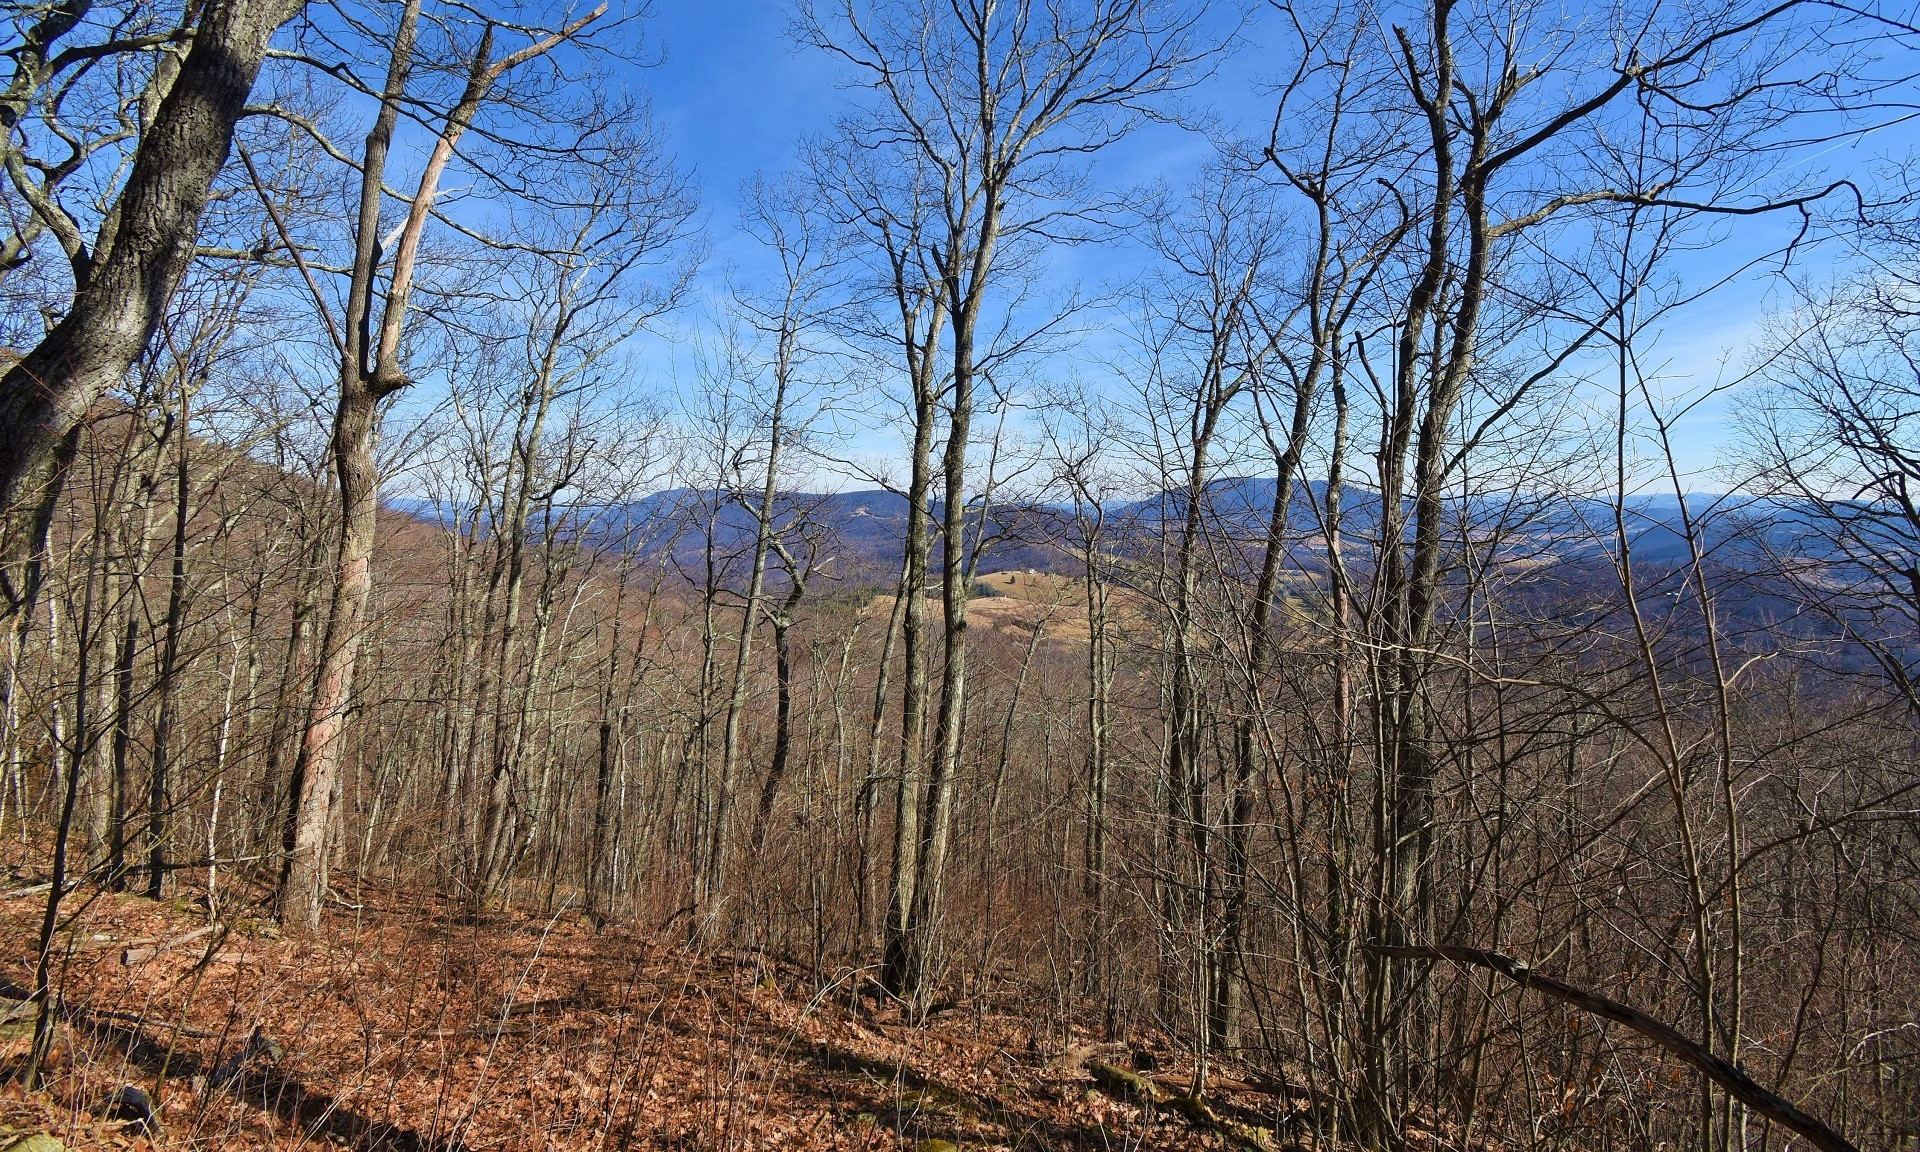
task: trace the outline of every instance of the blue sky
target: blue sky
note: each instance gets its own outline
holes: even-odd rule
[[[644,28],[659,63],[636,76],[652,95],[656,117],[670,135],[673,149],[695,173],[709,214],[716,265],[750,261],[753,255],[731,230],[740,185],[757,172],[772,174],[793,166],[801,139],[830,129],[851,96],[839,87],[846,74],[822,53],[793,45],[788,34],[792,8],[781,0],[657,0]],[[1193,176],[1211,151],[1204,136],[1177,128],[1152,126],[1107,152],[1096,161],[1102,179],[1117,184],[1139,184],[1162,178],[1178,185]],[[1192,101],[1238,124],[1264,119],[1266,102],[1255,90],[1259,45],[1250,41],[1193,94]],[[1239,21],[1231,5],[1221,5],[1217,30],[1223,37]],[[1108,261],[1095,260],[1094,275],[1108,271]]]
[[[700,291],[710,308],[729,274],[752,278],[759,255],[735,227],[739,187],[757,172],[773,175],[793,165],[802,138],[827,129],[851,96],[837,87],[844,74],[826,56],[793,45],[788,35],[790,8],[777,0],[658,0],[644,25],[649,47],[660,62],[634,76],[651,94],[657,120],[700,190],[711,252]],[[1699,390],[1741,368],[1769,310],[1782,303],[1778,288],[1758,273],[1670,319],[1651,362],[1664,366],[1668,390],[1677,396]],[[1272,105],[1261,83],[1277,58],[1264,41],[1279,34],[1257,9],[1234,52],[1187,98],[1193,110],[1209,115],[1226,132],[1264,129]],[[1098,157],[1095,178],[1116,187],[1160,181],[1178,189],[1196,176],[1212,149],[1201,133],[1155,125]],[[1703,402],[1675,429],[1691,488],[1712,490],[1724,483],[1713,470],[1737,410],[1737,393]],[[1063,252],[1048,261],[1055,277],[1099,287],[1122,283],[1145,267],[1141,251],[1121,241]],[[689,386],[688,339],[704,322],[698,303],[641,357],[646,369]],[[1681,275],[1703,279],[1767,242],[1770,227],[1742,229],[1725,246],[1690,258]],[[1851,169],[1892,149],[1880,139],[1822,160],[1834,168]],[[1097,372],[1098,354],[1091,349],[1057,366],[1061,372]],[[1222,21],[1234,20],[1236,9],[1223,6]],[[884,437],[873,439],[873,451],[885,452]]]

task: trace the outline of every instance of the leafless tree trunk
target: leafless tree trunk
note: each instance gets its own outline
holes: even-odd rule
[[[379,478],[374,454],[381,402],[409,384],[402,344],[420,246],[446,170],[460,142],[501,79],[513,69],[552,50],[604,13],[604,5],[504,56],[494,57],[495,26],[489,21],[468,62],[466,84],[441,123],[394,244],[377,342],[371,326],[381,266],[380,207],[395,128],[405,103],[420,18],[420,0],[407,0],[400,16],[379,109],[362,153],[360,193],[345,314],[334,335],[340,355],[339,398],[334,420],[333,457],[342,518],[334,584],[323,633],[311,708],[295,768],[280,897],[281,921],[297,931],[317,930],[326,892],[328,840],[356,664],[364,637],[364,615],[371,590]]]
[[[1200,54],[1190,44],[1194,14],[1170,12],[1147,0],[1101,5],[967,4],[949,7],[904,0],[870,12],[846,3],[829,20],[809,3],[799,22],[806,39],[875,81],[876,105],[848,131],[853,149],[894,153],[920,178],[904,186],[910,199],[872,199],[860,206],[868,221],[912,222],[904,234],[887,231],[884,247],[907,325],[907,363],[918,417],[936,394],[944,397],[947,418],[941,464],[943,549],[940,699],[924,798],[908,800],[917,772],[904,771],[896,814],[896,855],[885,967],[890,988],[918,996],[937,924],[966,709],[967,661],[968,454],[978,387],[1018,347],[997,347],[985,331],[990,303],[1006,277],[1002,249],[1008,242],[1044,236],[1073,206],[1059,203],[1047,183],[1067,155],[1088,152],[1124,133],[1153,98],[1181,85]],[[917,728],[918,605],[909,604],[906,636],[908,723]],[[928,511],[915,498],[932,445],[926,420],[916,420],[910,516]],[[910,595],[920,589],[916,524],[907,543]],[[918,734],[909,734],[903,765],[918,758]],[[913,320],[930,307],[932,321],[920,329]],[[947,359],[936,377],[936,353],[945,350]]]
[[[0,378],[0,516],[5,516],[7,591],[16,610],[20,599],[12,572],[31,553],[33,511],[58,498],[57,446],[105,390],[119,383],[148,344],[195,253],[198,226],[214,179],[226,162],[234,133],[275,30],[301,9],[301,0],[216,0],[202,9],[190,43],[129,163],[124,183],[92,246],[74,253],[75,296],[57,325]],[[20,59],[15,79],[29,90],[9,93],[17,117],[33,86],[28,61],[40,58],[76,23],[89,5],[73,1],[52,8],[29,55]]]

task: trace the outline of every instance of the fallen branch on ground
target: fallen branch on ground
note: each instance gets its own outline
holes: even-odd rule
[[[1403,946],[1368,944],[1367,950],[1379,956],[1398,959],[1444,960],[1493,970],[1520,985],[1634,1029],[1700,1072],[1749,1108],[1807,1138],[1822,1152],[1859,1152],[1851,1142],[1816,1118],[1756,1082],[1734,1063],[1717,1055],[1661,1021],[1627,1005],[1538,973],[1523,962],[1496,951],[1451,945]]]
[[[158,939],[132,942],[121,952],[120,963],[124,966],[131,966],[178,946],[206,936],[216,931],[218,925],[208,925],[170,939]]]

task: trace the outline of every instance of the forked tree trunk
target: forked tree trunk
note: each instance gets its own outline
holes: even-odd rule
[[[280,913],[283,924],[294,931],[311,931],[318,928],[327,882],[327,846],[354,674],[363,637],[363,618],[372,587],[371,564],[377,502],[377,479],[373,448],[377,396],[368,388],[344,390],[336,420],[335,451],[343,514],[336,578],[329,604],[312,704],[294,770]]]
[[[331,446],[343,521],[311,703],[292,778],[279,911],[282,924],[298,932],[318,929],[327,883],[327,844],[348,708],[362,635],[362,619],[371,590],[371,561],[377,515],[377,472],[374,454],[378,407],[386,389],[400,386],[398,380],[377,381],[368,369],[370,320],[379,261],[379,213],[387,160],[409,77],[421,0],[409,0],[401,15],[380,107],[364,148],[353,270],[342,334],[338,403]]]
[[[297,932],[317,929],[327,883],[327,845],[344,746],[344,732],[371,587],[378,496],[375,452],[381,402],[410,383],[402,365],[402,343],[419,248],[443,175],[463,137],[498,80],[510,70],[551,50],[606,11],[604,4],[553,33],[496,61],[492,56],[495,26],[486,25],[473,51],[463,92],[448,112],[424,166],[395,247],[377,339],[370,326],[381,263],[380,210],[387,160],[410,74],[422,0],[410,0],[402,12],[378,114],[366,142],[346,315],[341,330],[339,394],[332,445],[342,519],[336,576],[308,721],[294,775],[294,806],[289,816],[280,900],[281,922]]]
[[[774,634],[776,682],[776,711],[773,744],[768,773],[763,783],[753,828],[752,849],[756,857],[763,852],[778,794],[789,770],[792,747],[794,665],[791,641],[791,630],[806,592],[808,573],[782,543],[775,539],[773,545],[780,555],[790,581],[788,592],[778,609],[769,615]]]

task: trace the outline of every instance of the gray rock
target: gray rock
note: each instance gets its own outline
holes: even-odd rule
[[[121,1120],[141,1131],[150,1131],[158,1128],[157,1110],[152,1099],[145,1090],[133,1085],[122,1085],[111,1094],[108,1101],[107,1114],[110,1119]]]

